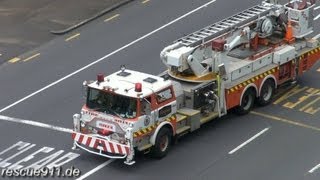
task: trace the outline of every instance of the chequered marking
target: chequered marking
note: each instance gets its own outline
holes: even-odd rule
[[[319,52],[320,51],[320,47],[318,47],[316,48],[311,50],[303,53],[299,58],[299,60],[303,59],[305,56],[309,56]]]
[[[265,77],[276,72],[276,68],[272,68],[274,69],[269,70],[258,75],[241,83],[234,86],[230,88],[227,92],[229,94],[241,89],[241,88],[245,87],[249,84],[256,82],[256,81]]]
[[[96,137],[93,137],[89,135],[75,132],[73,132],[72,135],[72,139],[76,142],[92,148],[100,150],[111,153],[122,154],[124,155],[129,154],[129,145],[122,144],[114,142],[108,141],[108,140]]]
[[[276,71],[280,69],[279,65],[278,67],[272,69],[262,73],[252,78],[245,81],[230,88],[227,92],[229,94],[235,92],[237,90],[241,89],[243,87],[247,86],[249,84],[256,82],[256,81],[265,77],[276,72]],[[311,50],[303,53],[303,54],[300,55],[299,60],[300,60],[306,57],[304,56],[309,56],[314,54],[320,52],[320,47],[318,47],[316,48]],[[291,62],[294,63],[294,61]]]
[[[135,132],[134,133],[134,138],[148,134],[155,130],[162,121],[160,122],[157,122],[157,124],[153,125],[150,126]],[[176,116],[174,115],[164,120],[165,121],[171,122],[176,120]]]

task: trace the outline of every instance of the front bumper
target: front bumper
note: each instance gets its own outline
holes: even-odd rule
[[[104,137],[97,134],[86,134],[75,132],[71,134],[74,141],[74,145],[75,149],[77,147],[82,149],[90,153],[94,154],[113,159],[122,159],[126,158],[126,159],[125,163],[129,165],[134,164],[134,161],[132,161],[134,155],[134,151],[132,145],[131,147],[129,143],[127,144],[122,144],[115,142],[114,142],[109,139]]]

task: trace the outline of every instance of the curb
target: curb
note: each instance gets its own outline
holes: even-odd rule
[[[120,2],[116,4],[115,4],[110,7],[103,10],[91,17],[80,22],[79,23],[69,27],[65,29],[59,30],[51,30],[50,33],[57,35],[61,35],[69,32],[77,28],[94,20],[100,17],[105,14],[110,12],[120,7],[129,3],[135,0],[124,0]]]

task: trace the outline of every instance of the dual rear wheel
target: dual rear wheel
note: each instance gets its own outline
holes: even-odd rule
[[[248,113],[252,108],[254,106],[255,100],[257,100],[257,102],[260,106],[264,106],[270,103],[274,94],[275,88],[275,84],[273,80],[271,79],[267,79],[261,87],[260,96],[256,99],[256,92],[254,88],[248,88],[243,95],[241,100],[241,104],[236,108],[235,107],[235,112],[240,115],[243,115]]]

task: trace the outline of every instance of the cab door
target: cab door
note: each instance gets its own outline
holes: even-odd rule
[[[154,93],[154,95],[156,110],[155,117],[156,115],[156,123],[161,122],[165,120],[170,117],[177,112],[177,104],[174,92],[172,86],[169,87]]]

